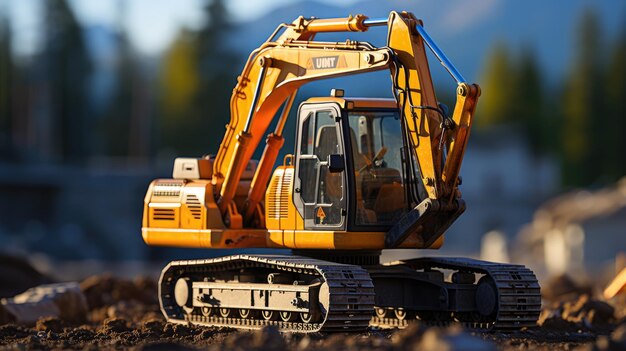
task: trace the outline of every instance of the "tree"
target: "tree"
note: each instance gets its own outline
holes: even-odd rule
[[[0,158],[5,160],[11,157],[12,141],[11,142],[12,119],[13,119],[12,110],[13,78],[15,70],[15,66],[12,57],[10,24],[8,18],[5,14],[0,14]]]
[[[200,78],[200,88],[196,103],[197,112],[210,124],[205,131],[205,144],[210,152],[216,153],[225,131],[224,126],[230,121],[230,97],[236,82],[236,77],[239,69],[236,65],[238,56],[228,50],[228,46],[224,44],[225,36],[232,27],[228,20],[229,17],[223,4],[223,0],[211,0],[204,7],[205,16],[207,20],[206,24],[199,32],[197,38],[198,48],[197,52]]]
[[[498,42],[488,58],[482,81],[482,93],[480,101],[479,115],[476,119],[477,126],[487,126],[511,121],[514,104],[513,85],[515,80],[514,77],[514,72],[507,47],[502,42]]]
[[[160,123],[161,137],[160,144],[164,147],[172,149],[177,152],[197,152],[199,141],[202,137],[202,121],[194,109],[193,104],[198,93],[199,86],[196,56],[196,49],[193,38],[195,34],[184,28],[176,38],[165,57],[161,74],[161,92],[160,96],[162,107],[162,114]]]
[[[606,118],[606,122],[600,122],[604,127],[605,140],[600,144],[603,148],[602,153],[608,156],[602,168],[606,173],[609,179],[613,181],[626,175],[626,127],[626,80],[623,78],[626,77],[626,27],[623,27],[612,46],[606,73],[605,97],[606,115],[602,118]]]
[[[549,117],[545,112],[544,105],[544,100],[543,81],[541,77],[541,73],[535,58],[534,52],[530,47],[526,47],[522,52],[521,59],[515,70],[515,82],[510,88],[513,93],[508,104],[512,105],[512,120],[520,122],[524,128],[532,149],[535,154],[546,152],[549,148],[550,141],[554,135],[553,126]]]
[[[230,114],[229,104],[231,91],[235,83],[236,71],[234,65],[236,58],[227,49],[223,42],[229,26],[222,0],[211,0],[205,6],[205,24],[199,31],[192,31],[184,28],[173,43],[164,60],[161,81],[161,99],[163,106],[161,120],[162,139],[161,144],[174,151],[194,155],[216,152],[224,132],[223,126],[228,122]]]
[[[140,102],[141,98],[137,92],[139,88],[141,79],[140,67],[136,60],[136,55],[127,34],[124,15],[126,11],[126,3],[121,0],[118,0],[118,19],[116,36],[117,48],[115,67],[115,83],[111,100],[100,119],[101,126],[100,130],[104,146],[104,153],[109,156],[121,157],[136,156],[146,156],[147,150],[137,150],[145,148],[146,141],[142,140],[142,134],[137,131],[142,127],[137,124],[146,123],[135,107]]]
[[[91,62],[84,41],[82,30],[66,0],[50,0],[45,2],[45,16],[44,29],[45,47],[42,55],[43,75],[48,86],[49,104],[49,111],[53,128],[50,132],[54,140],[52,153],[64,162],[77,163],[83,162],[89,154],[93,137],[93,128],[88,117],[88,82],[91,70]]]
[[[563,100],[562,145],[564,165],[563,169],[564,181],[565,185],[586,185],[595,180],[598,175],[599,168],[606,156],[601,151],[599,147],[603,142],[603,134],[606,130],[606,125],[602,121],[603,114],[602,93],[602,77],[600,69],[601,59],[600,53],[601,43],[599,43],[600,31],[596,14],[588,10],[583,14],[578,31],[578,46],[573,65],[566,80]]]

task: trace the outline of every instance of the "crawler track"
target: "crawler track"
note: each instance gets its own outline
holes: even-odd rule
[[[221,258],[172,262],[163,270],[159,284],[161,310],[170,322],[208,326],[229,327],[243,329],[260,329],[266,326],[274,326],[283,331],[307,333],[313,332],[358,331],[371,326],[383,328],[404,328],[414,319],[430,325],[448,325],[457,322],[468,328],[482,330],[509,330],[535,326],[540,312],[541,304],[540,287],[533,272],[521,265],[501,264],[461,258],[421,258],[399,262],[387,270],[374,267],[343,264],[299,256],[265,255],[235,255]],[[245,273],[253,276],[255,280],[248,296],[254,296],[255,291],[264,290],[263,294],[272,294],[272,283],[259,283],[268,272],[280,274],[284,272],[318,282],[325,288],[311,289],[307,311],[320,311],[310,320],[265,318],[261,312],[288,313],[278,304],[255,305],[254,313],[246,317],[236,313],[203,313],[197,302],[190,304],[182,304],[176,301],[175,289],[178,281],[183,277],[195,283],[217,282],[223,285],[225,272],[230,277],[226,284],[235,283],[248,294],[247,281],[239,282],[238,274]],[[442,306],[440,310],[410,311],[398,306],[395,312],[378,315],[374,312],[376,298],[373,280],[374,276],[386,276],[392,279],[405,279],[404,275],[397,275],[404,270],[418,272],[446,270],[473,275],[476,279],[461,286],[466,290],[475,291],[476,307],[471,310],[466,309],[459,311]],[[451,290],[448,294],[454,294],[455,284],[440,281],[441,286]],[[480,303],[487,305],[489,313],[480,313]],[[222,302],[211,303],[218,308],[229,307]],[[273,292],[280,294],[284,288],[280,287]],[[366,268],[373,269],[371,278]],[[311,284],[294,281],[293,284]],[[201,300],[196,293],[195,300]],[[197,285],[193,289],[202,289]]]
[[[163,271],[159,283],[159,294],[162,311],[170,322],[179,323],[190,323],[198,325],[229,327],[244,329],[258,329],[271,325],[282,331],[304,332],[305,333],[323,331],[357,331],[367,328],[373,312],[374,298],[373,284],[366,270],[358,266],[341,264],[297,256],[261,255],[235,255],[220,258],[171,262]],[[307,323],[303,322],[267,320],[260,318],[249,318],[213,316],[205,316],[194,310],[189,310],[181,307],[175,302],[174,290],[177,279],[182,276],[200,277],[208,280],[217,272],[246,270],[250,268],[261,268],[279,272],[290,272],[315,276],[328,285],[328,290],[321,289],[319,298],[327,307],[322,309],[323,314],[318,322]]]
[[[541,310],[541,303],[540,286],[533,272],[524,266],[519,265],[495,263],[463,258],[421,258],[405,261],[399,263],[416,270],[423,270],[442,269],[474,273],[491,279],[496,290],[496,311],[491,318],[477,318],[473,320],[466,318],[459,318],[453,314],[444,315],[438,314],[411,316],[413,318],[400,319],[393,317],[380,318],[376,316],[372,317],[371,325],[383,328],[405,328],[413,319],[420,319],[424,324],[445,326],[454,323],[460,323],[467,328],[490,331],[491,330],[509,330],[535,326]]]

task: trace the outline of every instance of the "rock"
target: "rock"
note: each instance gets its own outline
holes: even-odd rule
[[[119,318],[111,318],[104,321],[104,331],[110,333],[120,333],[125,332],[129,330],[127,321],[125,319]]]
[[[184,325],[179,324],[175,324],[173,328],[174,330],[174,336],[177,337],[183,337],[188,336],[192,334],[192,332],[190,328]]]
[[[59,333],[63,332],[63,326],[64,328],[63,322],[59,319],[55,317],[45,317],[39,319],[36,323],[35,329],[39,331],[51,331],[55,333]]]
[[[174,334],[174,324],[170,323],[166,323],[163,328],[162,331],[162,336],[169,337],[173,336]]]
[[[88,328],[84,327],[72,329],[64,335],[73,343],[87,343],[92,342],[96,334],[96,333]]]
[[[593,331],[610,331],[616,322],[614,307],[604,302],[590,298],[589,295],[582,295],[575,300],[556,302],[544,309],[539,318],[538,324],[544,328],[548,329],[566,331],[588,330]]]
[[[214,330],[213,329],[209,329],[203,328],[200,333],[199,335],[200,339],[208,339],[214,336],[215,334]]]
[[[56,284],[44,285],[29,289],[23,293],[12,298],[0,300],[0,303],[6,313],[10,315],[15,322],[25,324],[33,324],[42,317],[57,317],[70,322],[80,322],[85,320],[87,312],[87,305],[85,297],[80,290],[79,285],[74,282]]]
[[[0,339],[12,339],[23,338],[29,335],[29,330],[21,326],[10,324],[0,326]]]
[[[155,319],[152,320],[144,321],[142,329],[145,331],[157,333],[161,333],[163,330],[164,325],[163,321]]]
[[[29,335],[29,336],[22,340],[22,343],[26,345],[28,349],[38,349],[42,348],[41,339],[34,335]]]

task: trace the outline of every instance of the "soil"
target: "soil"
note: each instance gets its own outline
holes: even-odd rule
[[[91,277],[81,282],[80,287],[86,298],[88,306],[88,314],[82,322],[71,322],[54,317],[40,318],[35,325],[0,324],[0,350],[59,350],[64,349],[95,350],[99,349],[162,350],[321,350],[325,349],[342,350],[596,350],[626,350],[626,321],[623,316],[625,305],[614,305],[592,298],[588,289],[569,286],[566,294],[559,294],[548,284],[544,289],[548,297],[537,328],[513,332],[481,333],[466,331],[454,326],[444,328],[430,327],[414,324],[403,330],[379,330],[373,329],[357,334],[314,334],[310,335],[282,334],[271,328],[251,332],[222,328],[205,328],[166,323],[158,308],[156,281],[145,278],[138,278],[132,281],[105,275]],[[563,287],[563,281],[555,283],[555,287]]]

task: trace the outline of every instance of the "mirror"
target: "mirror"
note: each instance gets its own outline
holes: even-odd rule
[[[327,161],[328,167],[330,173],[339,173],[344,171],[345,169],[345,165],[343,155],[339,154],[330,154]]]

